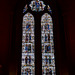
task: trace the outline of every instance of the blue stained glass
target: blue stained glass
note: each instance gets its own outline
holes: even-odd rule
[[[49,5],[48,6],[47,8],[48,10],[52,15],[52,11]]]
[[[24,13],[26,12],[28,8],[27,5],[26,5],[23,10],[23,14]]]
[[[38,1],[35,0],[30,2],[32,3],[28,6],[30,6],[32,11],[39,11],[37,12],[43,11],[46,5],[45,5],[43,1],[37,0]]]
[[[26,45],[25,50],[28,51],[28,47]]]

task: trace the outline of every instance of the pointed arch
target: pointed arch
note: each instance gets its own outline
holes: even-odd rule
[[[35,74],[35,58],[34,47],[35,49],[34,40],[34,23],[35,25],[34,20],[34,16],[30,13],[29,12],[27,13],[23,16],[22,31],[22,54],[21,67],[21,75],[24,75]]]
[[[54,49],[54,44],[53,39],[54,41],[53,36],[53,26],[52,17],[47,13],[45,13],[41,18],[41,37],[42,51],[42,71],[43,75],[47,74],[54,75],[55,75],[55,62]]]

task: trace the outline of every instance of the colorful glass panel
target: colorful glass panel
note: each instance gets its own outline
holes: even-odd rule
[[[48,11],[52,14],[52,11],[49,5],[47,7]]]
[[[23,14],[24,13],[26,12],[28,8],[27,5],[26,5],[23,10]]]
[[[55,62],[54,49],[53,35],[53,26],[52,17],[47,13],[46,13],[42,16],[41,21],[41,37],[42,51],[42,75],[56,75],[55,72]]]
[[[30,6],[32,11],[43,11],[46,5],[45,5],[43,1],[38,0],[34,0],[30,2],[32,3],[28,6]]]
[[[34,18],[32,14],[28,13],[24,15],[23,20],[22,31],[23,29],[22,38],[22,56],[21,69],[21,75],[35,75],[35,59],[34,48],[35,50],[34,46],[35,48],[34,43]]]

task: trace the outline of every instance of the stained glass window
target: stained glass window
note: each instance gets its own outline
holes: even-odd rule
[[[28,8],[27,4],[26,4],[23,10],[23,14],[24,13],[26,12]]]
[[[47,5],[48,12],[49,11],[52,15],[52,11],[49,5]]]
[[[47,13],[46,13],[42,16],[41,21],[41,37],[42,51],[42,75],[55,75],[55,62],[54,49],[53,35],[53,26],[52,17]]]
[[[54,56],[55,52],[54,49],[54,45],[53,30],[53,23],[52,18],[50,14],[53,14],[52,13],[52,9],[51,11],[50,5],[45,5],[45,3],[43,1],[39,0],[32,0],[29,5],[26,4],[23,10],[23,14],[24,13],[29,10],[26,10],[30,7],[31,10],[29,11],[32,11],[33,14],[35,10],[37,14],[37,12],[39,12],[38,16],[41,12],[39,11],[43,11],[43,13],[45,9],[47,9],[46,11],[50,13],[49,15],[48,13],[42,14],[41,21],[41,23],[39,24],[38,22],[39,26],[41,24],[41,39],[40,37],[41,41],[41,45],[40,48],[42,45],[42,49],[40,49],[40,54],[42,51],[42,68],[41,66],[42,71],[42,75],[56,75],[55,70],[55,54]],[[22,32],[22,52],[21,67],[21,75],[35,75],[35,58],[36,60],[35,55],[35,43],[38,43],[33,39],[35,38],[34,33],[34,27],[36,23],[34,22],[34,18],[35,14],[34,16],[30,13],[29,12],[23,16]],[[35,18],[37,18],[36,16]],[[40,20],[39,18],[38,20]],[[40,63],[39,65],[41,65]]]
[[[34,75],[35,73],[35,58],[34,54],[35,56],[34,52],[35,48],[34,43],[34,18],[32,14],[28,13],[24,15],[23,18],[22,31],[22,56],[21,69],[21,75]]]
[[[46,5],[45,5],[43,1],[38,0],[35,0],[31,1],[31,2],[30,6],[32,11],[37,11],[35,12],[39,11],[43,11]]]

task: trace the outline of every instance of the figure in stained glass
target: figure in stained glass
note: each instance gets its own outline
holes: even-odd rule
[[[40,9],[44,10],[43,7],[42,2],[40,2]]]
[[[28,51],[28,45],[26,43],[25,50],[27,53]]]
[[[45,53],[51,52],[51,48],[50,45],[45,45]]]
[[[45,56],[46,66],[48,64],[48,60],[47,56]]]
[[[50,34],[48,34],[48,42],[50,42]]]
[[[28,57],[26,55],[25,59],[25,63],[27,66],[28,61]]]
[[[35,6],[35,2],[33,2],[33,9]]]
[[[47,28],[47,24],[45,24],[45,31],[46,31],[48,27]]]
[[[47,53],[47,44],[45,47],[45,53]]]
[[[31,29],[31,25],[28,23],[27,22],[26,29],[28,31],[32,30]]]
[[[45,33],[45,43],[47,40],[47,35]]]
[[[29,56],[29,64],[31,64],[31,56]]]
[[[51,64],[51,56],[49,56],[49,64]]]
[[[29,40],[31,43],[31,34],[29,34]]]
[[[28,47],[28,52],[31,52],[31,44],[29,44]]]
[[[45,31],[50,31],[50,27],[49,29],[50,25],[48,24],[49,23],[45,24]]]
[[[28,42],[28,35],[26,33],[26,42]]]
[[[51,48],[49,44],[47,47],[47,52],[51,52]]]
[[[38,1],[35,1],[36,9],[38,12],[39,8],[40,5]]]

